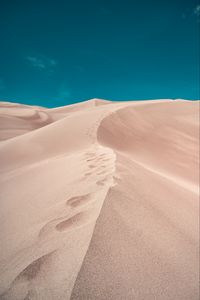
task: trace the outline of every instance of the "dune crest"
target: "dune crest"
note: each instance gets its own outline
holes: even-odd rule
[[[1,176],[0,239],[1,243],[0,264],[0,300],[58,300],[130,299],[194,300],[198,299],[198,190],[199,175],[198,171],[199,125],[199,101],[163,100],[132,102],[114,102],[98,99],[92,99],[81,103],[52,109],[2,102],[0,106],[0,168]]]

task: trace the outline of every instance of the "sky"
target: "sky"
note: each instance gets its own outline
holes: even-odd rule
[[[99,98],[111,100],[136,100],[172,98],[200,99],[199,84],[199,35],[198,28],[200,24],[200,6],[196,0],[171,0],[155,1],[143,0],[138,1],[130,0],[80,0],[32,1],[0,0],[0,100],[52,107],[60,106],[95,98]]]

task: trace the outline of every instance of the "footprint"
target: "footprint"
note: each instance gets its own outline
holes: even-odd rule
[[[107,175],[107,176],[100,180],[95,183],[99,186],[103,186],[108,185],[111,187],[112,187],[114,182],[113,181],[113,176],[111,175]]]
[[[95,150],[89,150],[89,151],[85,153],[86,161],[87,164],[88,162],[88,169],[84,175],[84,179],[85,177],[89,177],[94,180],[94,182],[98,185],[102,186],[105,184],[106,180],[104,181],[105,177],[106,177],[113,174],[115,170],[115,155],[112,150],[99,146],[94,147],[96,148],[92,148]]]
[[[50,259],[50,257],[54,251],[52,252],[47,254],[37,259],[30,264],[17,276],[16,280],[22,277],[24,277],[29,281],[36,277],[40,270],[42,265],[46,262],[49,257]]]
[[[106,162],[111,160],[108,158],[102,159],[103,162]]]
[[[92,195],[90,194],[88,194],[86,195],[74,197],[68,200],[66,204],[73,208],[77,208],[78,207],[86,204],[92,201]]]
[[[97,167],[94,165],[89,165],[89,169],[90,167],[91,169]]]
[[[75,215],[76,216],[68,217],[74,212],[72,211],[89,203],[95,201],[95,195],[89,194],[85,194],[87,195],[82,195],[73,197],[69,199],[66,201],[66,205],[69,209],[67,214],[66,215],[52,220],[42,227],[39,233],[38,237],[40,240],[49,236],[53,234],[55,228],[59,231],[63,231],[58,229],[63,227],[62,226],[58,224],[68,224],[70,228],[72,224],[76,223],[79,219],[79,215],[83,216],[81,217],[82,219],[85,217],[85,213],[81,212]]]
[[[105,171],[100,171],[102,172],[98,172],[97,175],[101,175],[105,174]]]
[[[44,263],[45,265],[46,261],[48,261],[53,253],[55,253],[55,251],[50,252],[40,257],[32,262],[23,270],[19,273],[17,277],[13,280],[8,289],[4,294],[0,295],[0,299],[6,299],[4,300],[14,299],[13,296],[14,290],[15,292],[15,286],[20,287],[20,285],[24,286],[25,283],[30,284],[31,280],[34,280],[37,276],[41,269]],[[32,292],[27,290],[25,295],[23,297],[24,300],[26,299],[27,300],[32,299],[33,294],[32,293]]]
[[[73,229],[81,226],[84,225],[90,221],[90,219],[86,210],[75,215],[70,218],[63,221],[57,224],[55,228],[56,228],[57,231],[61,232]]]
[[[96,153],[94,152],[87,152],[86,154],[85,152],[85,157],[88,158],[96,157]]]
[[[87,151],[86,156],[96,156],[96,153],[94,152],[88,152]]]
[[[48,239],[54,235],[54,231],[55,227],[58,222],[63,220],[67,218],[70,215],[68,214],[64,215],[66,216],[59,217],[52,220],[45,224],[40,230],[38,236],[38,241],[41,242],[47,239]]]
[[[89,162],[92,162],[96,160],[96,157],[92,158],[89,158],[85,161]]]
[[[97,181],[97,185],[102,186],[104,186],[105,185],[107,180],[106,179],[102,179],[104,180]]]
[[[66,200],[65,204],[68,209],[62,216],[52,220],[45,225],[40,231],[39,236],[40,239],[53,237],[55,233],[55,230],[60,232],[70,230],[77,227],[81,226],[90,221],[93,215],[91,215],[91,208],[88,204],[98,201],[96,197],[94,192],[91,194],[78,195]],[[113,186],[113,177],[115,170],[115,155],[112,150],[109,150],[102,147],[98,147],[97,150],[95,147],[96,153],[95,151],[86,153],[88,159],[85,158],[86,165],[86,170],[79,182],[89,181],[89,183],[94,185],[99,186],[98,190],[104,188],[104,186],[107,188]],[[83,206],[87,206],[87,211],[81,211]],[[86,163],[91,161],[93,163]]]
[[[86,173],[85,173],[84,177],[85,177],[89,176],[93,174],[92,172],[88,172]]]
[[[114,176],[113,178],[115,183],[118,183],[122,181],[121,177],[117,176]]]

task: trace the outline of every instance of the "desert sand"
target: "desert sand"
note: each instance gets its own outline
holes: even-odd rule
[[[51,109],[6,102],[0,103],[0,183],[1,187],[0,216],[0,300],[7,300],[160,300],[198,300],[199,246],[198,242],[199,230],[198,188],[199,178],[198,168],[199,150],[199,101],[163,100],[116,102],[94,99],[80,103]]]

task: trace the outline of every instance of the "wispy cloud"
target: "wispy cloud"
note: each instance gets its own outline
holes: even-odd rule
[[[29,63],[31,66],[37,69],[42,71],[43,70],[48,69],[46,70],[52,71],[55,66],[57,65],[57,61],[53,59],[44,56],[38,55],[40,56],[30,55],[29,55],[24,58],[29,62]]]
[[[198,23],[200,23],[200,5],[197,5],[194,10],[193,15],[195,15],[196,18]]]
[[[45,65],[42,60],[36,57],[31,56],[27,56],[26,58],[28,62],[29,61],[32,66],[37,68],[40,69],[45,69]]]
[[[56,66],[57,64],[57,62],[53,59],[49,59],[49,62],[51,66]]]
[[[200,5],[197,5],[197,6],[192,9],[194,10],[188,10],[182,13],[182,16],[181,14],[182,19],[187,20],[191,18],[193,18],[197,19],[197,23],[198,22],[200,21]]]
[[[200,16],[200,5],[197,5],[195,9],[194,10],[194,14],[198,16],[199,18]]]

